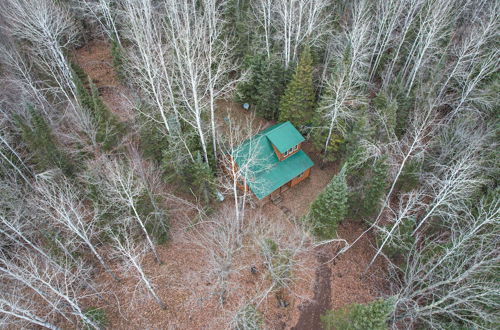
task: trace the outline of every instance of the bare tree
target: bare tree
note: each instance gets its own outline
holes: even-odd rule
[[[262,128],[255,122],[253,116],[247,117],[245,121],[239,122],[228,113],[226,124],[221,127],[220,136],[218,137],[219,147],[219,166],[222,170],[219,182],[219,187],[224,194],[229,194],[233,198],[234,204],[235,216],[238,221],[244,217],[247,202],[252,203],[250,190],[248,185],[251,183],[259,184],[252,170],[257,167],[261,167],[265,164],[267,159],[262,159],[260,151],[259,141],[251,138]],[[240,157],[238,152],[243,152],[249,157]],[[246,147],[242,150],[244,143]],[[238,165],[237,160],[240,160]]]
[[[382,59],[389,49],[393,45],[396,38],[396,31],[399,27],[402,14],[409,2],[407,1],[388,0],[390,1],[383,1],[377,2],[374,6],[374,21],[372,25],[375,32],[375,38],[373,45],[371,56],[371,61],[369,81],[373,81],[375,75],[381,64]]]
[[[0,320],[0,325],[4,324],[7,328],[8,325],[12,326],[17,321],[10,318],[12,318],[53,330],[57,330],[60,328],[51,323],[44,318],[37,315],[37,308],[35,307],[33,302],[26,299],[21,298],[22,296],[21,292],[8,292],[9,288],[4,287],[4,289],[0,297],[0,313],[6,317]]]
[[[326,152],[334,131],[339,131],[345,134],[345,127],[338,124],[344,121],[349,121],[354,115],[353,108],[365,103],[363,92],[363,88],[367,80],[367,72],[369,63],[370,47],[370,29],[369,24],[370,18],[368,4],[364,1],[359,1],[353,4],[351,20],[346,25],[341,33],[335,36],[331,44],[334,48],[334,57],[338,59],[334,64],[333,71],[325,86],[320,108],[317,110],[327,126],[321,127],[316,127],[313,129],[326,130],[328,133],[324,143]]]
[[[230,274],[239,272],[241,268],[236,266],[235,259],[238,253],[243,247],[243,238],[244,234],[243,227],[243,217],[235,217],[237,208],[223,208],[217,215],[205,221],[196,224],[193,234],[194,236],[192,241],[197,243],[207,251],[208,277],[215,279],[215,293],[218,298],[222,306],[225,303],[228,293]]]
[[[225,93],[235,83],[227,79],[227,74],[234,68],[229,61],[230,47],[227,41],[222,39],[222,32],[223,24],[220,7],[224,4],[218,4],[213,0],[205,0],[202,7],[197,5],[196,1],[187,1],[182,3],[170,0],[165,3],[165,35],[171,43],[172,59],[172,71],[175,77],[175,89],[178,90],[177,99],[183,111],[179,113],[181,119],[196,131],[199,138],[204,160],[208,162],[207,135],[207,129],[203,119],[204,113],[210,112],[210,128],[212,139],[216,137],[215,116],[215,101],[218,96]],[[213,141],[215,149],[217,146],[216,141]]]
[[[74,235],[96,258],[103,267],[116,281],[120,280],[117,276],[111,269],[97,249],[96,239],[101,229],[98,227],[97,223],[100,219],[100,214],[98,208],[89,208],[85,205],[85,201],[68,180],[64,178],[60,178],[58,182],[39,179],[36,185],[37,194],[33,203],[35,207],[39,210],[41,215],[51,223],[61,227],[66,231],[68,235]]]
[[[399,281],[395,276],[393,280],[400,286],[396,292],[396,307],[392,315],[393,328],[397,328],[397,324],[401,322],[409,326],[419,323],[435,328],[442,328],[446,326],[464,324],[475,328],[486,329],[498,321],[499,304],[497,298],[499,291],[498,284],[491,275],[499,265],[498,244],[498,230],[494,230],[498,224],[500,206],[498,196],[490,201],[483,199],[476,208],[469,205],[462,205],[465,212],[458,216],[446,216],[442,218],[447,229],[446,235],[430,236],[426,235],[425,244],[420,243],[425,239],[418,234],[415,244],[409,251],[406,267],[402,269],[403,277]],[[441,253],[431,252],[441,248]]]
[[[56,5],[53,1],[45,0],[32,2],[28,2],[17,0],[10,0],[2,3],[3,14],[7,22],[6,28],[9,33],[18,40],[27,42],[30,54],[37,58],[36,64],[47,74],[53,79],[67,100],[77,100],[76,87],[73,81],[71,69],[67,60],[66,53],[70,46],[75,42],[77,35],[77,31],[73,19],[68,10],[63,7]]]
[[[117,159],[103,159],[101,164],[97,163],[97,173],[94,173],[95,177],[90,180],[100,180],[96,183],[100,185],[108,203],[122,211],[121,215],[125,220],[136,224],[140,229],[146,240],[151,251],[152,251],[157,262],[162,263],[155,245],[151,237],[146,228],[147,218],[153,216],[150,214],[141,214],[138,203],[141,196],[147,194],[145,183],[138,174],[137,169],[133,163],[127,163],[126,161]]]
[[[443,1],[427,1],[422,7],[418,16],[418,29],[414,40],[406,57],[406,61],[402,67],[401,74],[405,79],[406,82],[405,87],[407,91],[406,95],[409,95],[413,87],[418,74],[424,69],[427,64],[433,60],[440,51],[438,43],[446,37],[451,30],[447,28],[452,26],[455,20],[458,16],[455,11],[458,10],[458,3],[454,1],[441,0]]]
[[[122,47],[121,39],[118,30],[117,24],[118,18],[117,19],[118,13],[117,7],[118,1],[114,0],[98,0],[96,1],[86,0],[77,1],[89,15],[101,25],[103,32],[107,35],[110,40],[115,40]]]
[[[63,267],[54,267],[52,261],[39,257],[30,253],[23,253],[19,251],[14,259],[4,254],[0,255],[0,273],[13,283],[10,285],[20,286],[30,290],[34,294],[45,301],[48,307],[62,316],[67,320],[76,323],[69,316],[74,315],[78,320],[82,320],[87,325],[95,329],[99,328],[84,312],[80,306],[80,300],[85,298],[87,295],[83,293],[82,286],[87,281],[85,269],[82,264],[72,263],[71,267],[67,264]]]
[[[134,243],[134,239],[128,230],[124,229],[118,235],[112,233],[110,234],[113,242],[113,246],[116,255],[122,259],[123,263],[124,273],[128,273],[131,269],[134,271],[139,279],[140,283],[144,286],[148,293],[152,296],[162,309],[167,309],[167,306],[155,291],[153,282],[151,280],[146,274],[141,264],[144,253],[148,248],[143,245]]]
[[[305,43],[312,45],[321,40],[328,32],[328,25],[330,17],[328,11],[329,1],[321,0],[289,0],[285,1],[274,1],[274,19],[271,26],[275,29],[275,38],[280,47],[285,67],[288,68],[291,61],[296,61],[300,52],[300,47]]]

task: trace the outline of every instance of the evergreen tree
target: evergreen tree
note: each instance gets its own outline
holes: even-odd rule
[[[338,310],[329,311],[324,315],[320,316],[325,330],[339,329],[346,330],[383,330],[387,329],[387,320],[394,307],[393,299],[389,299],[385,300],[381,299],[368,304],[353,304]]]
[[[112,38],[114,39],[111,39],[111,48],[112,62],[115,73],[119,80],[123,82],[125,81],[125,77],[124,60],[123,50],[116,38]]]
[[[248,80],[243,82],[238,85],[236,96],[236,101],[242,103],[248,103],[254,105],[258,115],[268,120],[277,120],[279,116],[279,100],[284,91],[284,87],[288,81],[289,73],[278,60],[269,59],[264,55],[257,55],[252,57],[248,57],[245,66],[250,70],[250,76]]]
[[[55,168],[60,168],[65,175],[72,176],[74,172],[74,167],[66,153],[59,148],[50,126],[40,113],[31,107],[30,111],[31,117],[31,121],[27,123],[19,116],[15,116],[15,120],[17,125],[21,131],[22,138],[26,145],[29,151],[33,154],[33,158],[35,165],[40,171],[44,171]]]
[[[385,158],[383,158],[376,161],[372,169],[373,174],[370,178],[366,183],[364,200],[363,201],[363,210],[362,214],[366,216],[370,216],[374,214],[378,210],[387,185],[388,167]]]
[[[78,98],[80,105],[89,111],[90,115],[97,125],[97,132],[96,141],[102,145],[103,149],[108,151],[118,144],[120,137],[124,132],[125,129],[123,125],[105,104],[99,95],[97,87],[93,84],[83,70],[75,63],[71,63],[73,72],[73,80],[75,84]],[[88,81],[89,88],[85,87],[84,81]]]
[[[337,227],[346,216],[348,203],[348,191],[346,179],[346,169],[344,166],[341,171],[332,179],[323,192],[321,192],[311,206],[310,217],[315,225],[316,234],[321,237],[330,238],[335,236]]]
[[[393,137],[396,131],[397,120],[397,114],[398,106],[396,101],[390,98],[383,92],[379,92],[373,100],[373,105],[375,109],[383,120],[377,120],[376,122],[381,127],[378,127],[380,139],[381,140],[386,142],[392,140]]]
[[[310,50],[309,48],[305,48],[302,53],[300,60],[292,79],[288,85],[280,102],[280,112],[279,121],[289,121],[297,127],[303,127],[304,125],[311,124],[313,119],[315,102],[315,94],[313,82],[313,61]]]
[[[195,161],[186,166],[184,170],[183,177],[186,184],[192,191],[196,196],[203,196],[205,203],[209,203],[212,197],[215,193],[214,188],[214,175],[207,163],[203,162],[200,152],[197,152]]]
[[[313,146],[316,150],[321,151],[321,157],[324,162],[331,162],[335,161],[339,159],[340,153],[342,146],[345,142],[345,140],[339,132],[333,132],[329,142],[326,150],[324,150],[325,146],[325,142],[327,138],[328,131],[323,129],[313,129],[311,132],[311,141]],[[316,120],[316,117],[313,124],[314,127],[320,127],[321,123]]]

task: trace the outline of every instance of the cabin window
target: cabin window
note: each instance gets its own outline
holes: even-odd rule
[[[298,149],[298,145],[296,145],[291,148],[285,151],[283,154],[285,157],[291,154],[297,150]]]

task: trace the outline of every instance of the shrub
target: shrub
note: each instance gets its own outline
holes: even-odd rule
[[[232,321],[232,329],[237,330],[257,330],[261,329],[263,323],[263,319],[261,313],[257,310],[255,306],[248,304],[241,308],[236,314]]]
[[[274,240],[270,239],[265,239],[261,244],[261,248],[262,254],[264,258],[264,263],[269,273],[275,289],[279,288],[284,287],[291,278],[292,266],[292,262],[290,252],[287,250],[281,250],[278,244]]]
[[[381,299],[368,304],[353,304],[338,310],[329,311],[324,315],[321,318],[323,325],[326,330],[338,329],[347,330],[383,330],[387,329],[386,322],[393,308],[393,301],[390,299],[385,300]]]
[[[109,323],[104,309],[93,307],[95,308],[90,308],[85,311],[85,316],[86,316],[98,326],[103,329],[106,328]],[[91,325],[87,325],[86,324],[85,329],[92,329]]]

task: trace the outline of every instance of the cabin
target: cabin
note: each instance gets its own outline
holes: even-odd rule
[[[314,164],[307,154],[302,149],[302,143],[306,140],[291,123],[288,121],[283,123],[277,124],[262,131],[244,142],[234,151],[232,156],[233,166],[236,166],[242,179],[239,185],[241,189],[250,190],[258,200],[263,201],[276,198],[284,191],[296,185],[311,175],[311,169]]]

